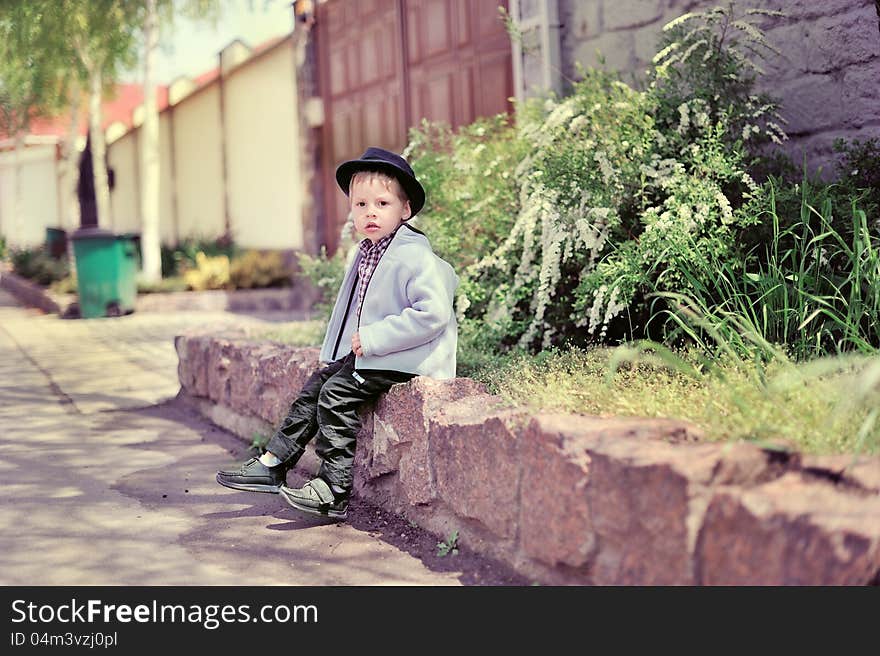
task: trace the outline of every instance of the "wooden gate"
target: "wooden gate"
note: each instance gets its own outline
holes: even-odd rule
[[[513,92],[511,44],[497,8],[508,3],[493,0],[330,0],[318,4],[315,26],[318,52],[319,77],[325,117],[322,132],[322,156],[324,240],[329,254],[334,252],[348,211],[346,200],[335,183],[335,169],[341,162],[360,156],[367,146],[379,146],[399,153],[406,146],[408,129],[425,119],[446,122],[455,127],[470,123],[478,117],[510,111]]]

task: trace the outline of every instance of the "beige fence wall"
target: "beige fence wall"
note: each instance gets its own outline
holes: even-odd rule
[[[165,245],[187,238],[217,238],[225,232],[227,213],[234,241],[243,248],[303,249],[301,217],[305,191],[300,170],[300,147],[293,40],[290,36],[281,43],[225,70],[222,82],[218,79],[177,99],[173,106],[160,113],[160,236]],[[112,194],[116,228],[140,232],[139,181],[135,155],[140,130],[138,126],[108,146],[109,160],[117,172],[117,184]],[[240,43],[231,48],[239,58]],[[226,172],[224,188],[224,147],[226,159]]]
[[[162,243],[171,244],[175,243],[178,229],[176,225],[178,218],[175,214],[173,201],[175,193],[179,193],[179,189],[175,188],[173,154],[175,149],[172,144],[173,126],[172,128],[173,114],[167,111],[160,114],[159,127],[160,155],[160,195],[159,199],[160,227],[159,233]],[[139,219],[138,226],[143,225]]]
[[[177,211],[180,239],[222,235],[225,229],[222,159],[222,138],[220,118],[220,97],[218,84],[195,92],[181,101],[173,108],[177,193]]]
[[[111,194],[111,208],[113,219],[113,230],[120,232],[140,232],[140,213],[138,183],[137,177],[139,172],[137,133],[130,132],[114,142],[108,150],[108,166],[114,170],[114,188]]]
[[[286,45],[266,53],[256,61],[234,70],[226,82],[226,113],[229,185],[229,211],[235,241],[242,245],[255,248],[303,248],[301,213],[304,192],[300,167],[299,123],[292,42],[288,41]]]
[[[12,150],[0,152],[0,234],[6,238],[8,245],[18,247],[32,247],[45,242],[45,227],[62,227],[60,222],[63,209],[60,205],[58,170],[55,157],[56,149],[54,144],[32,145],[21,149],[18,155],[18,166],[16,166],[16,153]],[[20,184],[21,191],[20,206],[16,207],[16,187]]]

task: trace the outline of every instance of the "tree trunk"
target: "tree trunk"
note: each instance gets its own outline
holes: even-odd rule
[[[99,227],[113,230],[114,226],[110,202],[110,196],[106,162],[106,145],[103,131],[101,127],[102,117],[101,109],[102,91],[102,71],[100,65],[96,65],[89,71],[90,83],[90,130],[95,196]]]
[[[70,110],[70,122],[64,150],[65,158],[63,168],[65,187],[62,193],[66,196],[63,204],[67,209],[67,217],[61,217],[61,225],[69,232],[77,230],[80,226],[80,211],[78,193],[79,152],[77,148],[78,127],[81,96],[78,80],[74,79],[72,83]]]
[[[141,216],[142,224],[141,245],[143,261],[143,279],[149,282],[158,282],[161,278],[161,254],[159,224],[159,200],[160,196],[158,115],[154,75],[159,35],[158,18],[155,0],[146,0],[147,10],[144,27],[145,49],[144,82],[144,120],[141,130]]]
[[[22,248],[26,247],[24,229],[23,199],[22,180],[22,165],[21,156],[24,149],[24,132],[20,130],[16,132],[14,150],[14,182],[13,211],[14,239],[13,243]]]

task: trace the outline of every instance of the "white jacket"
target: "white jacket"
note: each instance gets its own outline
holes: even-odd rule
[[[425,234],[405,223],[396,232],[371,277],[364,297],[359,327],[357,323],[357,301],[358,265],[361,258],[360,249],[349,263],[329,321],[320,356],[321,361],[331,362],[349,355],[352,335],[358,331],[364,355],[356,358],[355,369],[380,369],[400,371],[441,379],[454,378],[456,374],[457,322],[453,308],[454,296],[459,280],[451,266],[434,253]]]

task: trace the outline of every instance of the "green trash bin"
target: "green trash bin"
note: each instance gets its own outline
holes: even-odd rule
[[[72,240],[76,267],[80,314],[81,318],[92,318],[114,316],[133,313],[137,290],[136,281],[137,263],[136,246],[132,235],[117,235],[107,230],[94,228],[83,228],[73,233]]]
[[[51,227],[47,227],[45,241],[46,249],[53,258],[58,259],[66,254],[67,242],[67,232],[63,229]]]

